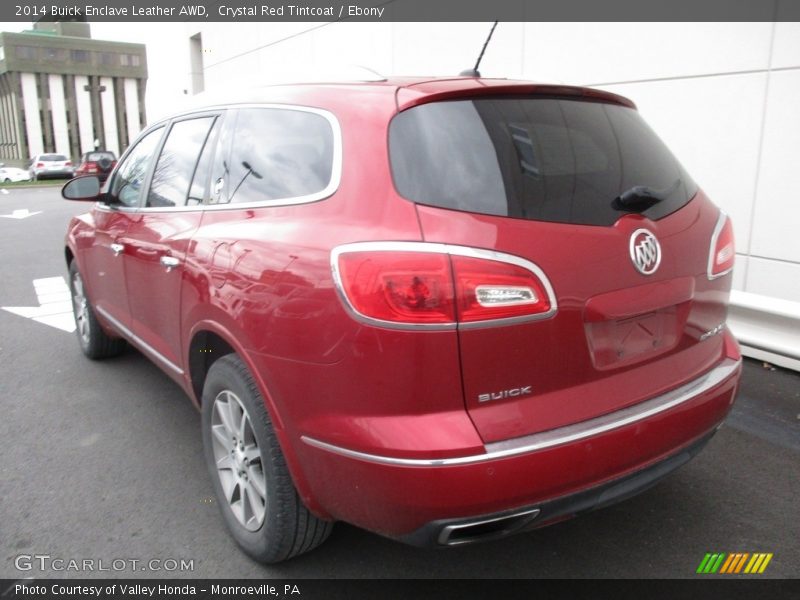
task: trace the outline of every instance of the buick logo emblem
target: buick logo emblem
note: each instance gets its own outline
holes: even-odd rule
[[[629,246],[631,259],[636,269],[641,273],[645,275],[649,275],[653,273],[658,269],[661,259],[661,249],[658,241],[654,234],[645,229],[638,229],[631,234]]]

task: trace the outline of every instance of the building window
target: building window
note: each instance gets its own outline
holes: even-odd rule
[[[16,57],[20,59],[27,60],[34,60],[36,57],[36,48],[31,46],[21,45],[17,45],[15,48]]]
[[[116,66],[118,63],[117,57],[119,56],[115,53],[109,52],[98,52],[97,55],[98,64],[104,66]]]
[[[61,62],[66,60],[66,50],[57,48],[43,48],[42,51],[44,59],[51,61],[56,61]]]
[[[192,94],[197,94],[204,91],[204,76],[203,53],[202,33],[197,33],[189,38],[189,47],[191,75]]]
[[[90,59],[90,55],[89,51],[85,50],[71,50],[71,61],[78,63],[88,63]]]
[[[119,54],[121,65],[125,67],[139,67],[141,64],[141,60],[139,55],[131,54]]]

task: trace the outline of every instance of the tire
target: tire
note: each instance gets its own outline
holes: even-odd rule
[[[232,536],[246,554],[261,563],[270,564],[280,562],[309,551],[321,544],[330,534],[334,524],[315,517],[303,504],[294,486],[262,397],[249,371],[238,356],[230,354],[219,359],[211,366],[204,385],[202,401],[202,432],[205,458],[221,512]]]
[[[126,346],[125,340],[118,338],[114,338],[105,333],[97,320],[93,309],[86,294],[82,279],[75,260],[69,264],[69,279],[73,310],[76,326],[76,332],[81,349],[86,356],[95,360],[116,356],[123,352]]]

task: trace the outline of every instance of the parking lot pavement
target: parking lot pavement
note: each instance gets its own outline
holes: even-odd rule
[[[448,550],[411,548],[340,523],[320,549],[282,565],[264,568],[245,557],[228,537],[212,497],[212,490],[202,459],[198,414],[177,386],[135,350],[106,362],[92,362],[82,357],[73,333],[0,309],[0,454],[0,578],[71,576],[214,577],[379,577],[692,577],[706,552],[767,552],[775,554],[763,577],[800,577],[800,530],[797,510],[800,493],[800,373],[762,368],[762,363],[747,361],[739,399],[729,420],[699,456],[653,489],[621,504],[561,524],[497,542]],[[24,209],[41,213],[22,219],[0,218],[0,306],[33,307],[39,302],[32,280],[64,276],[63,239],[67,220],[87,207],[59,199],[57,188],[39,188],[0,194],[0,216]],[[64,572],[16,569],[19,555],[48,555],[54,558],[103,560],[107,566],[115,559],[192,561],[193,570],[177,571]]]

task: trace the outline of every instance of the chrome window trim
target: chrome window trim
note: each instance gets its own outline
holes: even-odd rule
[[[332,249],[330,263],[335,288],[348,312],[359,322],[394,329],[423,331],[462,330],[501,326],[541,320],[552,317],[558,310],[556,297],[552,285],[542,269],[534,263],[518,256],[491,250],[439,243],[427,242],[393,241],[370,241],[350,243],[337,246]],[[510,317],[463,323],[450,322],[444,323],[424,324],[398,323],[366,316],[358,311],[351,303],[344,291],[338,261],[341,254],[364,251],[388,251],[421,252],[462,256],[497,261],[521,267],[531,272],[539,278],[548,296],[551,306],[549,312],[518,317]]]
[[[725,271],[715,275],[712,275],[714,252],[719,236],[729,215],[720,209],[720,213],[712,235],[709,250],[707,269],[707,278],[711,281],[722,277],[728,274],[733,270],[733,266]]]
[[[316,202],[332,196],[338,189],[341,182],[343,158],[342,132],[340,124],[336,116],[328,110],[314,107],[290,104],[268,103],[248,103],[208,107],[180,114],[159,122],[142,132],[141,136],[159,126],[171,126],[175,122],[192,118],[199,118],[213,114],[221,115],[222,111],[237,109],[259,108],[289,110],[316,114],[326,119],[331,128],[333,141],[333,153],[331,167],[331,177],[327,186],[319,192],[302,196],[243,203],[209,204],[169,207],[135,207],[134,211],[140,213],[163,213],[217,210],[230,210],[256,208],[289,206]],[[121,208],[98,202],[95,207],[102,210],[118,210],[129,212]],[[161,145],[157,150],[160,154]]]
[[[180,376],[184,376],[184,371],[136,335],[128,328],[111,315],[101,307],[95,307],[95,310],[103,316],[115,329],[147,354]]]
[[[514,457],[535,452],[578,441],[633,424],[681,405],[710,390],[724,382],[740,368],[741,360],[725,359],[710,371],[688,383],[666,393],[629,407],[578,423],[513,439],[485,444],[485,453],[458,457],[434,459],[413,459],[371,454],[337,446],[305,435],[301,436],[301,440],[310,446],[349,458],[377,464],[406,467],[437,467],[467,465]]]

